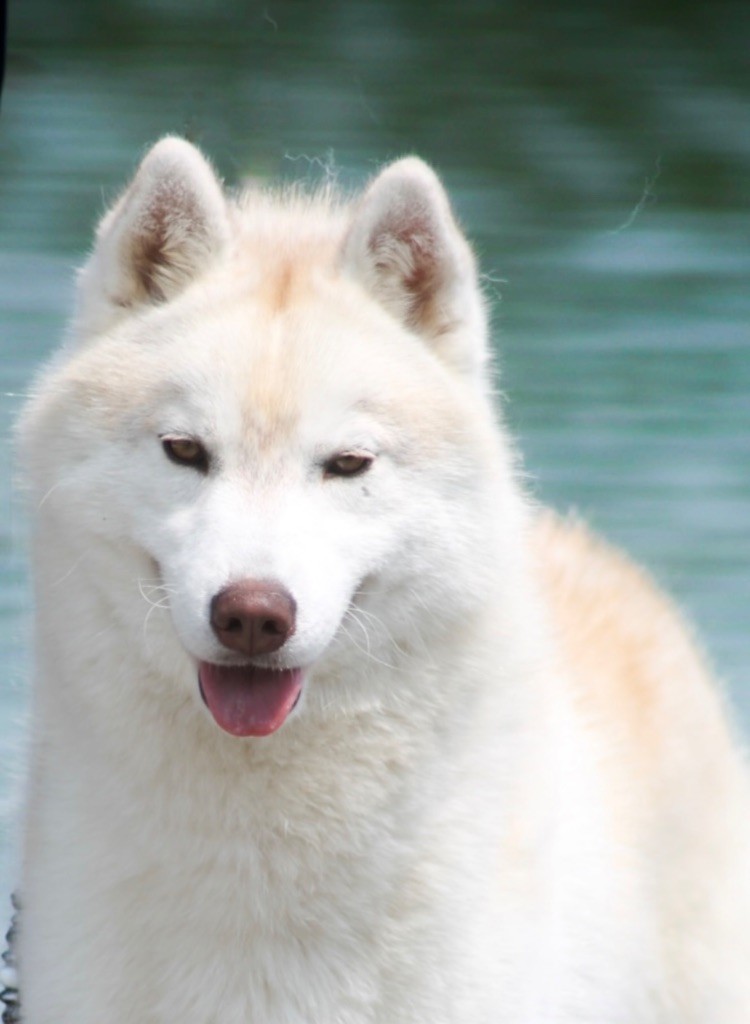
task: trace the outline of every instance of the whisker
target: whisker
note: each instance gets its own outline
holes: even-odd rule
[[[358,620],[351,607],[347,612],[347,616],[361,628],[365,634],[368,646],[366,648],[361,645],[347,627],[346,620],[342,620],[341,628],[345,635],[350,639],[354,646],[366,656],[371,661],[393,671],[402,671],[401,667],[393,664],[382,659],[373,654],[371,648],[369,635],[366,628],[362,622]]]
[[[89,552],[83,552],[71,565],[69,569],[58,579],[50,584],[50,587],[57,587],[68,579],[88,553]]]
[[[409,653],[402,648],[382,619],[370,611],[360,606],[355,606],[350,609],[356,620],[356,616],[362,616],[371,620],[382,633],[386,641],[401,655],[408,659]],[[364,624],[359,623],[364,630]]]
[[[55,490],[62,486],[65,482],[64,480],[60,480],[53,484],[43,496],[40,501],[37,507],[37,510],[41,510],[41,509]]]
[[[137,581],[138,590],[141,596],[152,608],[168,608],[170,596],[177,592],[177,588],[163,583],[157,584],[149,584],[139,577]],[[162,592],[163,596],[158,600],[154,600],[151,595],[155,592]]]

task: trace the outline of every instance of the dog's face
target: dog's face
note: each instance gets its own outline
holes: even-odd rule
[[[169,193],[194,233],[208,232],[196,255],[167,244],[169,231],[186,230],[159,191],[174,172],[174,160],[143,185],[158,146],[103,227],[92,262],[84,273],[79,328],[85,342],[51,378],[27,421],[28,446],[43,488],[57,488],[49,510],[128,560],[136,550],[143,568],[122,601],[139,603],[148,626],[132,639],[162,664],[191,662],[204,699],[218,724],[235,735],[267,734],[285,722],[309,681],[337,667],[345,679],[350,658],[378,668],[429,642],[428,630],[441,631],[470,613],[484,582],[475,567],[489,505],[483,467],[493,434],[489,418],[480,414],[481,323],[466,323],[482,314],[470,259],[431,173],[410,162],[401,175],[386,170],[350,220],[308,204],[293,215],[264,201],[263,210],[222,215],[217,186],[200,179],[208,170],[193,149],[171,140],[184,182]],[[404,209],[404,173],[419,202],[414,225]],[[468,333],[479,350],[469,353],[460,333]],[[153,235],[149,265],[143,232]]]

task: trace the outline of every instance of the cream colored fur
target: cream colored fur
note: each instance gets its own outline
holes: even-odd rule
[[[576,525],[536,513],[522,493],[510,444],[488,396],[486,325],[473,260],[436,176],[417,159],[400,160],[378,176],[359,202],[253,190],[229,199],[203,157],[188,143],[166,138],[147,155],[128,191],[105,218],[80,281],[78,309],[67,344],[40,378],[19,430],[33,517],[37,622],[32,747],[23,867],[20,972],[25,1024],[672,1024],[746,1024],[750,1017],[750,805],[745,767],[730,734],[715,686],[678,615],[643,574]],[[247,577],[279,579],[297,601],[297,628],[281,650],[258,663],[306,670],[302,701],[277,733],[238,740],[221,731],[200,700],[196,665],[226,656],[209,625],[209,602],[222,586]],[[166,459],[160,436],[196,437],[211,455],[207,474]],[[353,449],[374,457],[369,473],[352,479],[326,478],[325,460]]]

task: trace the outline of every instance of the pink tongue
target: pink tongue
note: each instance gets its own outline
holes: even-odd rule
[[[199,678],[202,695],[217,724],[227,732],[235,736],[266,736],[276,731],[283,724],[296,702],[301,691],[303,674],[301,669],[278,671],[251,666],[231,667],[202,662],[199,666]]]

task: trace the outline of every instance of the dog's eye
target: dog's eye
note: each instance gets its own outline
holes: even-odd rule
[[[324,462],[324,476],[329,477],[353,477],[361,475],[370,468],[374,460],[373,455],[354,453],[342,453]]]
[[[207,472],[209,461],[208,453],[202,444],[193,438],[187,437],[162,437],[161,440],[163,449],[168,458],[176,464],[191,467],[203,473]]]

